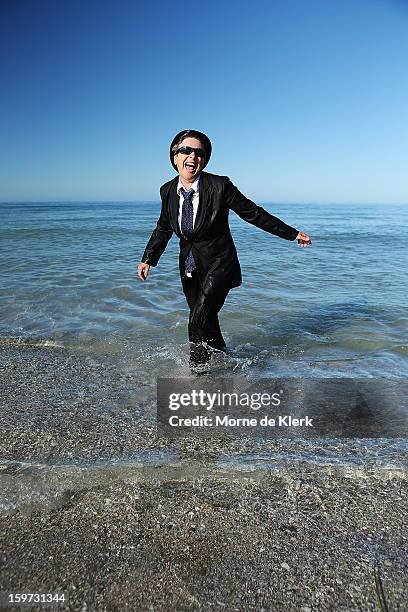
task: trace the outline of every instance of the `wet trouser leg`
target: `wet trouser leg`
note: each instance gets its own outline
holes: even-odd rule
[[[200,283],[197,274],[194,272],[192,278],[186,277],[182,278],[183,289],[190,309],[190,313],[188,329],[189,333],[189,339],[192,344],[191,349],[191,357],[193,362],[206,362],[210,357],[210,353],[205,347],[196,345],[204,342],[210,346],[217,349],[223,349],[226,345],[219,326],[218,314],[224,303],[229,290],[227,289],[214,295],[206,296],[202,291]]]

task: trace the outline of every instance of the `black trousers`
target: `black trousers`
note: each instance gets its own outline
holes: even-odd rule
[[[191,277],[182,277],[182,283],[183,289],[190,311],[188,328],[189,340],[192,344],[190,354],[192,362],[197,363],[202,363],[208,361],[210,357],[209,351],[204,347],[198,347],[197,345],[204,342],[211,347],[218,349],[223,349],[226,345],[219,326],[218,314],[222,307],[230,289],[226,289],[215,296],[206,296],[202,291],[197,273],[193,272]]]

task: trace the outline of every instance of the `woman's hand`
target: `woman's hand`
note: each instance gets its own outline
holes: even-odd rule
[[[311,245],[312,241],[309,235],[302,231],[300,231],[297,236],[296,238],[300,247],[306,247]]]
[[[138,266],[137,271],[138,269],[138,275],[141,280],[145,281],[147,278],[151,266],[149,264],[145,263],[139,263]]]

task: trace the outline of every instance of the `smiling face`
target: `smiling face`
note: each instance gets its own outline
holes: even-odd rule
[[[200,173],[205,165],[205,157],[198,157],[194,151],[189,155],[179,153],[174,156],[174,161],[177,167],[181,180],[186,183],[191,184],[193,183]],[[182,146],[188,146],[194,148],[204,148],[203,145],[199,139],[192,137],[187,137],[178,145],[178,149]]]

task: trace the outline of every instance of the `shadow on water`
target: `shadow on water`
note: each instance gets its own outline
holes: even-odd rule
[[[329,366],[331,375],[344,375],[346,367],[349,376],[352,369],[358,376],[402,377],[408,366],[404,359],[406,318],[400,309],[378,307],[362,300],[358,301],[326,304],[308,303],[300,303],[290,310],[284,310],[266,315],[262,321],[239,328],[229,344],[232,356],[238,360],[238,369],[245,369],[255,375],[266,371],[272,374],[301,375],[308,377],[316,375],[325,376]]]
[[[282,328],[288,332],[293,330],[293,328],[312,334],[319,335],[324,335],[351,324],[357,321],[373,321],[382,323],[386,318],[381,310],[367,303],[361,302],[348,302],[323,305],[314,304],[306,305],[304,309],[290,314],[288,319],[285,320],[285,315],[282,316]]]

